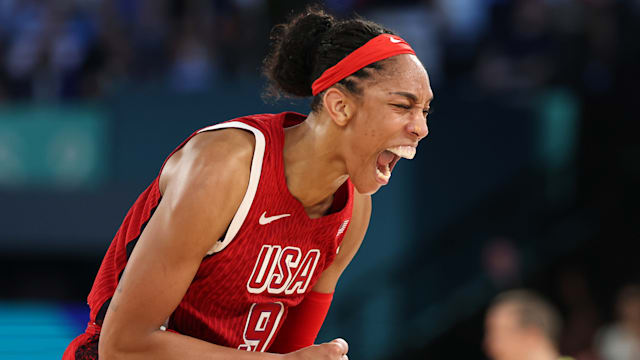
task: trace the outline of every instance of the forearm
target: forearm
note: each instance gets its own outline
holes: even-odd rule
[[[281,354],[291,352],[314,344],[315,340],[328,312],[333,297],[333,293],[320,293],[312,290],[298,306],[290,308],[288,316],[275,339],[269,349],[272,352]]]
[[[125,359],[147,359],[170,360],[176,359],[193,360],[222,360],[226,359],[245,360],[279,360],[283,356],[275,354],[245,351],[213,344],[196,338],[172,332],[157,330],[138,340],[128,340],[126,345],[119,345],[101,336],[99,347],[99,356],[100,360]]]

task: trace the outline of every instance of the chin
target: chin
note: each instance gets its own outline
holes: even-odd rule
[[[357,190],[359,194],[364,195],[372,195],[376,193],[380,188],[379,186],[373,189],[369,189],[363,190],[362,191],[358,188],[356,186],[356,190]]]
[[[366,195],[371,195],[377,192],[382,186],[374,181],[361,181],[363,180],[356,177],[352,177],[351,180],[356,190],[359,194]]]

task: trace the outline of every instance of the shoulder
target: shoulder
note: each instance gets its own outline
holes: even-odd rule
[[[195,135],[179,150],[168,159],[160,176],[160,187],[162,194],[166,191],[167,187],[186,180],[209,183],[213,181],[218,183],[227,181],[231,184],[238,184],[243,183],[242,179],[248,179],[255,145],[255,137],[250,131],[234,128],[228,128],[212,131],[206,131]]]
[[[254,145],[253,135],[243,130],[226,129],[200,133],[192,138],[167,161],[160,176],[160,188],[162,199],[154,217],[159,217],[158,223],[162,223],[160,233],[171,235],[170,238],[181,239],[187,237],[194,239],[190,247],[196,253],[196,258],[206,253],[224,233],[237,210],[246,192],[249,181]]]

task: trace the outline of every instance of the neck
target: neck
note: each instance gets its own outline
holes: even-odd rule
[[[290,192],[305,208],[310,215],[318,209],[322,214],[330,206],[334,194],[343,183],[347,180],[348,176],[344,162],[339,155],[340,143],[338,134],[330,119],[321,119],[318,114],[311,113],[304,122],[296,126],[285,129],[285,139],[283,153],[284,169],[287,185]]]

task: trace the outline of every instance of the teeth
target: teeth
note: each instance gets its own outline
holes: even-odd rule
[[[380,171],[377,167],[376,170],[376,172],[378,176],[388,181],[390,179],[391,173],[390,169],[388,165],[386,165],[384,171],[385,172]]]
[[[397,147],[393,147],[386,149],[386,150],[391,152],[400,157],[407,159],[413,159],[416,153],[416,148],[411,146],[395,146]]]

